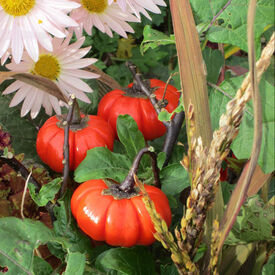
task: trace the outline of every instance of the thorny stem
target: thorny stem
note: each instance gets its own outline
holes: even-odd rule
[[[64,166],[63,171],[63,182],[62,182],[60,195],[63,196],[67,188],[69,181],[70,177],[69,176],[70,167],[69,158],[69,133],[74,114],[78,112],[74,112],[75,106],[76,104],[77,106],[75,95],[72,94],[70,97],[68,105],[69,105],[69,108],[68,113],[66,119],[63,123],[63,124],[65,126],[64,133],[63,157],[64,156],[63,162]],[[77,119],[77,118],[78,117],[74,118]]]
[[[124,181],[120,184],[119,189],[124,192],[131,192],[133,189],[135,185],[134,175],[136,175],[138,170],[141,159],[144,154],[149,154],[152,159],[152,165],[155,181],[155,185],[160,187],[159,170],[157,166],[157,162],[156,155],[153,150],[153,147],[145,147],[139,151],[134,160],[131,168],[127,176]]]
[[[164,121],[162,122],[166,128],[167,130],[166,136],[163,147],[162,151],[166,153],[166,158],[163,166],[167,165],[172,154],[173,149],[176,143],[181,127],[185,117],[183,110],[182,112],[176,114],[174,118],[170,121]],[[161,113],[161,109],[159,106],[159,101],[154,97],[152,95],[148,88],[144,84],[140,74],[136,72],[136,66],[129,62],[127,62],[127,65],[131,72],[134,78],[134,86],[136,87],[142,92],[146,95],[152,104],[157,114]],[[164,100],[164,95],[163,98]]]

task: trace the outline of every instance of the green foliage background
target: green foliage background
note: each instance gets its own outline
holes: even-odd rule
[[[79,274],[126,274],[130,275],[143,274],[153,274],[170,275],[178,273],[168,254],[159,243],[154,243],[152,247],[112,248],[106,245],[92,247],[88,238],[79,231],[70,213],[70,193],[63,197],[55,208],[56,219],[53,229],[49,229],[40,222],[27,219],[22,220],[12,217],[0,218],[0,266],[9,266],[8,274],[53,274],[53,269],[47,262],[34,254],[34,250],[41,244],[48,244],[50,252],[62,261],[66,275]],[[125,64],[126,60],[134,63],[146,78],[156,78],[166,81],[171,74],[178,71],[177,57],[169,5],[158,15],[152,15],[152,22],[144,18],[141,24],[132,24],[135,31],[127,40],[116,35],[112,38],[94,29],[92,37],[86,35],[85,46],[93,46],[88,56],[98,58],[96,65],[119,82],[123,86],[127,86],[132,80],[132,76]],[[190,0],[200,37],[203,56],[207,69],[207,81],[211,84],[217,84],[222,66],[247,68],[246,18],[247,14],[248,0],[233,0],[229,6],[217,19],[216,23],[207,30],[212,19],[228,1],[224,0],[207,1],[203,0]],[[114,153],[104,148],[96,148],[89,151],[86,158],[75,171],[74,179],[80,183],[89,179],[103,178],[107,177],[119,181],[124,179],[138,150],[145,146],[145,142],[134,121],[128,116],[119,117],[118,128],[120,143],[116,141]],[[37,128],[48,118],[42,111],[38,118],[32,121],[29,117],[20,118],[20,108],[9,108],[10,96],[0,96],[0,123],[12,137],[15,153],[24,153],[26,159],[41,164],[36,154],[35,145]],[[248,201],[244,207],[227,241],[227,245],[235,245],[253,242],[271,240],[270,213],[268,209],[259,209],[257,203],[262,202],[258,197]],[[274,171],[274,66],[271,66],[265,74],[260,85],[263,109],[263,140],[259,163],[265,174]],[[189,186],[189,175],[180,164],[185,147],[176,145],[170,164],[166,168],[159,167],[163,190],[168,196],[173,213],[172,231],[179,223],[183,207],[180,198],[182,191]],[[228,70],[218,89],[209,86],[210,110],[213,128],[218,128],[220,115],[225,112],[225,106],[242,82],[244,75],[236,76],[234,70]],[[274,28],[274,2],[270,0],[258,0],[257,5],[257,13],[255,27],[257,52],[258,58],[262,48],[268,40]],[[250,103],[247,108],[239,134],[231,148],[238,159],[249,159],[253,137],[253,110]],[[37,196],[30,185],[30,191],[35,202],[40,206],[44,206],[54,198],[59,189],[59,178],[49,183]],[[97,81],[87,81],[95,91],[90,97],[93,104],[80,103],[81,110],[90,114],[96,114],[99,98]],[[150,184],[153,180],[149,159],[144,158],[138,176]],[[209,43],[225,43],[225,56],[237,47],[242,50],[239,55],[232,55],[225,59],[219,49],[208,47]],[[160,153],[163,137],[149,143],[157,150],[159,164],[164,156]],[[269,274],[274,266],[274,255],[264,267],[262,274]],[[241,233],[248,219],[252,226],[248,235]],[[187,144],[185,127],[183,127],[180,136],[180,141],[185,145]],[[180,89],[179,75],[175,75],[171,83]],[[6,81],[0,87],[1,92],[10,82]],[[261,228],[262,223],[266,225],[265,230]]]

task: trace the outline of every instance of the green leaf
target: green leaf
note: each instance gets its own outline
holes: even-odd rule
[[[170,113],[165,109],[160,112],[158,116],[158,119],[161,121],[171,121],[172,118],[175,113],[179,113],[183,111],[184,111],[183,97],[181,96],[179,101],[179,105]]]
[[[85,114],[89,114],[96,115],[97,111],[98,103],[99,102],[98,87],[97,81],[94,79],[89,79],[85,80],[83,79],[93,90],[93,92],[91,93],[86,93],[87,97],[89,98],[91,102],[89,103],[84,102],[80,100],[77,100],[80,110]]]
[[[213,1],[195,0],[191,0],[190,2],[194,15],[195,19],[197,24],[207,22],[211,23],[210,22],[215,14],[217,14],[221,9],[228,1],[229,0],[217,0]]]
[[[173,264],[169,265],[161,265],[161,275],[178,275],[178,272],[176,266]]]
[[[207,248],[206,243],[205,245],[204,243],[200,245],[195,256],[193,261],[196,263],[197,262],[202,258],[207,250]]]
[[[83,233],[79,229],[75,221],[72,216],[70,205],[71,196],[67,193],[62,200],[58,200],[58,206],[56,205],[54,209],[54,212],[56,219],[54,223],[54,231],[56,235],[61,237],[65,239],[69,244],[69,253],[75,252],[86,253],[91,257],[93,257],[93,248],[92,250],[90,239]],[[55,250],[62,255],[62,247],[55,246]]]
[[[144,38],[140,46],[141,53],[144,54],[149,48],[154,49],[160,46],[160,45],[164,45],[175,44],[175,39],[174,35],[167,36],[167,35],[159,31],[152,29],[151,26],[147,25],[144,27],[143,34]]]
[[[221,185],[223,197],[224,203],[227,204],[232,194],[233,189],[234,191],[235,185],[229,184],[228,182],[224,181],[225,182],[221,182]]]
[[[270,182],[269,185],[268,196],[268,200],[269,200],[274,196],[275,196],[275,177],[273,177]],[[272,199],[274,199],[275,202],[275,197]]]
[[[124,146],[126,150],[128,156],[130,160],[133,160],[139,151],[146,146],[144,138],[142,134],[139,130],[137,125],[135,121],[131,116],[127,115],[120,115],[117,120],[117,133],[120,141]]]
[[[36,256],[34,256],[33,261],[33,270],[34,274],[45,275],[50,275],[52,274],[53,270],[51,266],[48,262],[41,258]]]
[[[23,220],[13,217],[9,217],[5,218],[0,218],[0,266],[7,266],[9,270],[6,274],[32,274],[33,266],[34,249],[35,249],[40,245],[46,243],[55,239],[53,232],[43,224],[41,222],[28,219]]]
[[[153,71],[152,70],[152,68],[157,67],[166,67],[164,66],[159,65],[162,64],[163,60],[168,54],[167,50],[166,48],[166,52],[162,47],[152,50],[154,49],[148,49],[144,55],[142,56],[140,52],[140,47],[136,47],[132,49],[132,52],[133,56],[131,57],[131,61],[144,73]]]
[[[35,188],[33,184],[31,183],[29,183],[29,188],[30,194],[32,198],[37,205],[41,207],[44,206],[50,201],[54,199],[56,195],[59,191],[61,186],[60,183],[62,182],[62,178],[56,178],[50,182],[44,185],[43,185],[38,194],[35,193]]]
[[[149,250],[145,247],[138,246],[131,248],[113,248],[106,251],[99,255],[96,261],[95,265],[99,270],[106,271],[114,270],[119,272],[119,274],[132,275],[136,275],[140,274],[145,275],[155,275],[156,273],[154,265],[154,260]]]
[[[215,84],[216,83],[217,83],[220,72],[221,69],[224,63],[224,59],[222,54],[221,51],[217,50],[213,50],[210,48],[205,48],[203,52],[202,53],[207,69],[207,81],[208,81]]]
[[[163,121],[170,121],[172,116],[173,115],[166,110],[162,110],[158,115],[158,120]]]
[[[160,152],[157,157],[157,164],[159,169],[161,170],[165,161],[166,157],[166,153],[164,152]]]
[[[260,155],[259,158],[258,163],[261,167],[264,173],[271,173],[274,169],[274,154],[275,150],[274,145],[275,132],[274,125],[275,118],[274,109],[274,89],[272,85],[263,78],[260,83],[259,88],[261,95],[263,118],[263,136]],[[216,90],[211,89],[210,96],[210,109],[212,124],[214,128],[218,128],[220,115],[225,113],[226,105],[229,101],[231,96],[233,97],[243,81],[243,77],[237,77],[223,82],[219,87],[229,95],[227,96]],[[238,159],[248,159],[250,156],[253,139],[253,110],[251,102],[247,104],[246,111],[237,137],[231,147],[234,153]]]
[[[97,50],[100,54],[113,52],[116,51],[116,50],[118,46],[119,35],[117,33],[113,33],[113,37],[108,36],[107,34],[103,33],[95,28],[93,28],[93,32],[91,41],[93,48]],[[91,36],[87,36],[90,37],[91,39]]]
[[[215,25],[211,27],[206,36],[210,41],[220,43],[228,43],[239,47],[243,50],[247,52],[248,51],[247,44],[247,20],[248,0],[232,0],[231,4],[221,14],[218,18],[220,25]],[[257,52],[259,55],[260,51],[260,38],[262,34],[268,26],[272,26],[274,23],[274,0],[257,0],[257,6],[255,22],[255,36]]]
[[[131,166],[131,162],[127,156],[115,153],[114,153],[103,147],[98,147],[87,151],[87,156],[77,168],[74,173],[75,181],[79,182],[83,182],[92,179],[97,179],[110,178],[119,182],[123,181],[129,170]]]
[[[128,68],[126,67],[124,63],[120,64],[116,64],[111,66],[107,68],[106,73],[110,76],[117,80],[122,87],[127,86],[131,81],[132,83],[132,75]]]
[[[275,266],[275,254],[273,253],[270,257],[268,261],[263,267],[261,275],[269,275],[274,274]]]
[[[265,206],[261,198],[258,195],[253,197],[248,198],[247,202],[244,204],[236,221],[225,242],[225,244],[231,245],[242,244],[253,242],[261,241],[272,240],[272,230],[273,208],[271,205]]]
[[[182,165],[178,163],[174,163],[164,168],[160,171],[160,178],[162,186],[161,187],[163,192],[169,195],[174,195],[178,194],[183,190],[190,185],[188,172],[184,169]]]
[[[85,265],[86,259],[85,254],[82,254],[78,252],[74,252],[72,253],[68,253],[67,260],[66,259],[67,264],[66,269],[64,274],[67,275],[76,275],[74,274],[82,275],[84,272]]]

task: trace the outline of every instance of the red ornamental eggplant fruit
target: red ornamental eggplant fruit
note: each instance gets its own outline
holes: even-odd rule
[[[228,166],[230,163],[227,158],[224,161],[226,165],[223,169],[223,167],[221,167],[220,172],[220,180],[221,182],[229,180],[228,179],[228,174],[229,168]],[[238,160],[237,159],[236,157],[232,152],[232,154],[231,158],[234,159]]]
[[[139,91],[132,89],[134,83],[130,84],[127,92],[120,90],[114,90],[106,94],[101,100],[98,107],[98,115],[102,117],[109,122],[116,132],[116,123],[118,116],[127,114],[133,117],[136,122],[139,129],[142,133],[146,141],[147,140],[152,140],[162,136],[166,133],[166,129],[162,122],[158,120],[158,117],[154,108],[147,96]],[[172,112],[178,105],[180,93],[173,85],[167,85],[166,93],[164,98],[168,103],[165,108],[168,112]],[[155,95],[157,100],[161,100],[165,91],[166,83],[160,80],[154,79],[149,79],[151,93]]]
[[[97,147],[106,147],[111,150],[113,149],[114,133],[110,126],[102,117],[91,115],[86,116],[82,115],[79,123],[71,125],[69,133],[69,154],[70,170],[75,170],[80,163],[86,156],[87,150]],[[36,146],[37,152],[42,161],[46,164],[53,170],[57,172],[62,172],[63,168],[63,154],[64,134],[64,130],[62,126],[62,120],[58,120],[57,116],[51,116],[44,124],[39,131],[37,137]]]
[[[155,240],[153,234],[155,231],[152,221],[142,199],[143,195],[138,190],[128,193],[119,190],[118,184],[114,184],[109,187],[104,180],[89,180],[79,186],[75,191],[71,200],[71,207],[72,213],[81,229],[94,240],[100,241],[104,241],[110,245],[128,247],[135,245],[151,245]],[[145,189],[155,205],[157,211],[169,226],[171,222],[171,212],[168,200],[165,194],[159,189],[153,186],[144,184]]]

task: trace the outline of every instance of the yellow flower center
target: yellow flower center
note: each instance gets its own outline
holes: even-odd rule
[[[52,80],[57,80],[60,74],[60,65],[56,57],[50,54],[42,54],[39,56],[39,60],[35,63],[33,70],[30,72],[33,74],[42,76]]]
[[[4,10],[7,14],[14,16],[23,16],[29,13],[34,6],[35,4],[35,0],[0,0],[0,5]]]
[[[108,5],[107,0],[81,0],[81,3],[85,9],[92,13],[102,13],[106,9]]]

